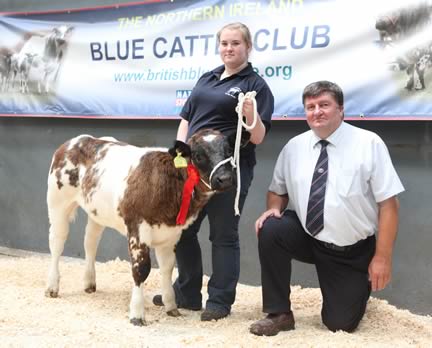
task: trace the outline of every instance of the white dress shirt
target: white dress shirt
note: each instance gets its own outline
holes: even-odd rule
[[[324,229],[313,238],[341,246],[351,245],[376,233],[378,229],[378,203],[403,192],[404,188],[394,168],[386,145],[377,134],[342,122],[338,129],[328,138],[329,144],[327,150],[329,159],[328,172],[324,210]],[[280,153],[275,167],[272,181],[268,190],[280,195],[288,194],[289,199],[288,208],[296,212],[305,230],[307,210],[311,182],[313,173],[320,151],[319,138],[310,130],[295,137],[288,142]]]

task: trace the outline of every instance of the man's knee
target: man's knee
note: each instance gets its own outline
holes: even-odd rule
[[[258,245],[259,249],[264,250],[273,246],[274,241],[275,237],[274,222],[269,220],[272,219],[276,219],[272,217],[271,217],[265,221],[263,225],[258,234]]]
[[[350,333],[354,331],[358,326],[364,314],[358,315],[347,315],[345,314],[332,317],[323,313],[322,316],[322,320],[324,324],[330,331],[335,332],[341,330]]]

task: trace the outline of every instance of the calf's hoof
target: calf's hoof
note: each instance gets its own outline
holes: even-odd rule
[[[57,298],[58,296],[58,290],[48,289],[45,292],[45,296],[51,298]]]
[[[138,318],[132,318],[131,320],[130,318],[130,323],[134,325],[135,326],[145,326],[147,325],[144,319]]]
[[[181,314],[177,308],[173,309],[169,311],[167,311],[167,315],[173,317],[177,317],[181,316]]]
[[[96,285],[92,285],[88,286],[86,289],[85,287],[85,292],[88,293],[92,293],[96,292]]]

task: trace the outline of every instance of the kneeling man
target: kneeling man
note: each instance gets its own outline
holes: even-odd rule
[[[262,283],[263,311],[268,315],[250,326],[250,333],[271,336],[280,332],[294,329],[294,318],[291,308],[290,295],[291,259],[315,265],[323,301],[321,314],[323,323],[332,331],[341,330],[351,332],[356,329],[365,312],[367,302],[371,292],[384,289],[391,279],[392,253],[397,232],[399,203],[397,197],[404,189],[394,168],[386,146],[378,134],[355,127],[344,122],[344,106],[343,93],[339,86],[327,81],[318,81],[307,86],[303,93],[303,103],[310,130],[293,138],[285,145],[278,158],[267,197],[267,210],[256,220]]]

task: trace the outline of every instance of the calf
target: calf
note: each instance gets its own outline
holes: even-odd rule
[[[3,92],[7,90],[8,88],[8,84],[10,76],[11,64],[11,53],[1,53],[0,51],[0,90]]]
[[[96,292],[95,262],[97,247],[105,226],[115,229],[127,238],[134,282],[130,304],[129,320],[135,325],[144,325],[143,285],[151,269],[149,247],[154,247],[162,278],[162,295],[167,313],[171,316],[179,316],[172,284],[172,273],[175,262],[175,245],[179,239],[182,231],[194,221],[200,210],[215,192],[230,189],[235,185],[235,176],[231,164],[232,143],[235,137],[228,139],[219,132],[211,130],[202,130],[193,135],[187,144],[176,142],[175,147],[169,150],[162,148],[140,148],[116,141],[113,137],[95,138],[88,135],[82,135],[72,139],[60,146],[54,154],[48,177],[47,203],[50,224],[49,243],[52,258],[48,278],[46,297],[57,297],[59,290],[59,262],[69,230],[69,223],[79,205],[88,215],[84,244],[86,263],[84,278],[84,288],[87,293]],[[183,191],[194,175],[198,182],[195,187],[189,205]],[[182,153],[189,163],[187,168],[175,166],[173,159],[177,153]],[[183,211],[183,219],[179,217],[179,211]]]
[[[30,71],[32,67],[34,59],[34,58],[38,55],[29,53],[25,53],[25,54],[21,60],[19,60],[18,71],[18,73],[20,77],[20,89],[22,93],[28,93],[29,91],[29,79]]]

